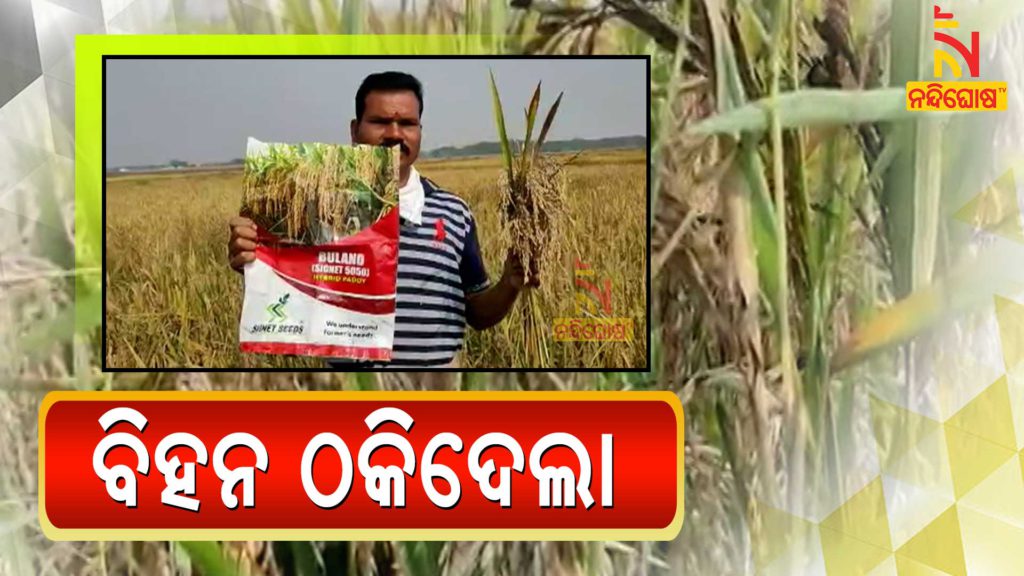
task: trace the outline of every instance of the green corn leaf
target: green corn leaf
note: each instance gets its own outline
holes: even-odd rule
[[[896,297],[904,298],[930,282],[936,257],[940,201],[941,171],[935,164],[941,161],[942,130],[925,116],[917,116],[918,122],[898,126],[887,139],[896,143],[898,151],[884,177],[884,186],[881,198],[886,217],[886,232],[892,252],[892,271]],[[894,5],[892,20],[894,35],[890,64],[890,75],[894,84],[902,87],[906,82],[922,79],[929,62],[923,47],[928,38],[927,23],[932,13],[932,3],[921,0],[906,0]]]
[[[312,11],[312,6],[307,2],[299,0],[289,0],[284,3],[284,7],[287,18],[294,28],[294,33],[299,34],[314,34],[318,32],[316,20],[317,20]]]
[[[361,391],[369,391],[377,389],[377,381],[375,376],[371,373],[354,373],[357,389]]]
[[[365,17],[364,2],[361,0],[346,0],[342,5],[342,11],[341,26],[343,34],[360,34],[363,30],[365,23]]]
[[[495,119],[500,143],[503,160],[508,173],[509,183],[513,180],[512,158],[507,135],[502,107],[493,72],[491,70],[490,75],[491,88]]]
[[[289,543],[294,563],[294,573],[297,576],[318,576],[323,573],[323,560],[314,542],[306,541],[295,541]]]
[[[1024,275],[1017,264],[1019,246],[995,245],[979,256],[977,260],[958,266],[942,277],[925,286],[916,289],[910,294],[891,305],[877,311],[867,320],[855,328],[852,334],[838,348],[832,358],[832,372],[837,372],[879,353],[892,350],[934,329],[940,324],[958,316],[975,311],[993,302],[993,295],[1017,293],[1024,284]]]
[[[337,8],[338,3],[330,0],[319,0],[319,4],[322,15],[322,19],[326,24],[326,29],[332,33],[339,29],[343,21],[342,17]]]
[[[859,91],[824,89],[811,89],[782,94],[777,99],[767,98],[738,107],[695,124],[690,130],[696,134],[727,134],[741,132],[762,132],[768,130],[771,107],[777,107],[780,125],[784,129],[811,126],[854,124],[870,122],[905,120],[922,115],[938,115],[934,113],[906,111],[904,88],[887,88],[873,90]]]
[[[192,562],[203,576],[234,576],[240,574],[234,564],[225,557],[219,545],[215,542],[187,542],[180,542],[182,548],[187,554]]]
[[[401,551],[404,558],[404,566],[410,576],[426,576],[437,574],[438,568],[441,564],[441,555],[443,548],[443,543],[437,542],[402,542]]]
[[[480,16],[475,8],[476,0],[464,0],[464,11],[465,33],[467,35],[471,35],[476,33],[480,26]]]

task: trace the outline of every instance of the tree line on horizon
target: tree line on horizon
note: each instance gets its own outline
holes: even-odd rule
[[[647,138],[642,135],[590,139],[578,138],[545,142],[545,150],[552,152],[571,152],[587,150],[643,148],[647,146]],[[434,159],[494,155],[501,153],[500,142],[479,142],[464,146],[445,146],[422,152],[421,157],[425,159]],[[108,168],[108,170],[130,169],[181,168],[192,166],[219,166],[242,165],[244,158],[236,158],[229,161],[195,164],[175,158],[164,164],[156,165],[116,166]]]

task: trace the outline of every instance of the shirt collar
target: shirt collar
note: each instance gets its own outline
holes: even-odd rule
[[[425,200],[425,195],[421,179],[415,167],[411,167],[409,178],[407,184],[399,189],[399,211],[402,218],[410,221],[418,225],[422,224],[422,212]]]

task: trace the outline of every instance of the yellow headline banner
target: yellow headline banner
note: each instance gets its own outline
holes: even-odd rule
[[[1007,82],[947,82],[930,81],[926,82],[907,82],[907,110],[918,111],[1006,111],[1008,101]]]

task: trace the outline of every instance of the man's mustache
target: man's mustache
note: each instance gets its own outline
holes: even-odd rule
[[[395,145],[399,145],[402,152],[406,154],[410,154],[410,150],[407,145],[403,141],[397,140],[386,140],[382,142],[382,146],[390,147]]]

